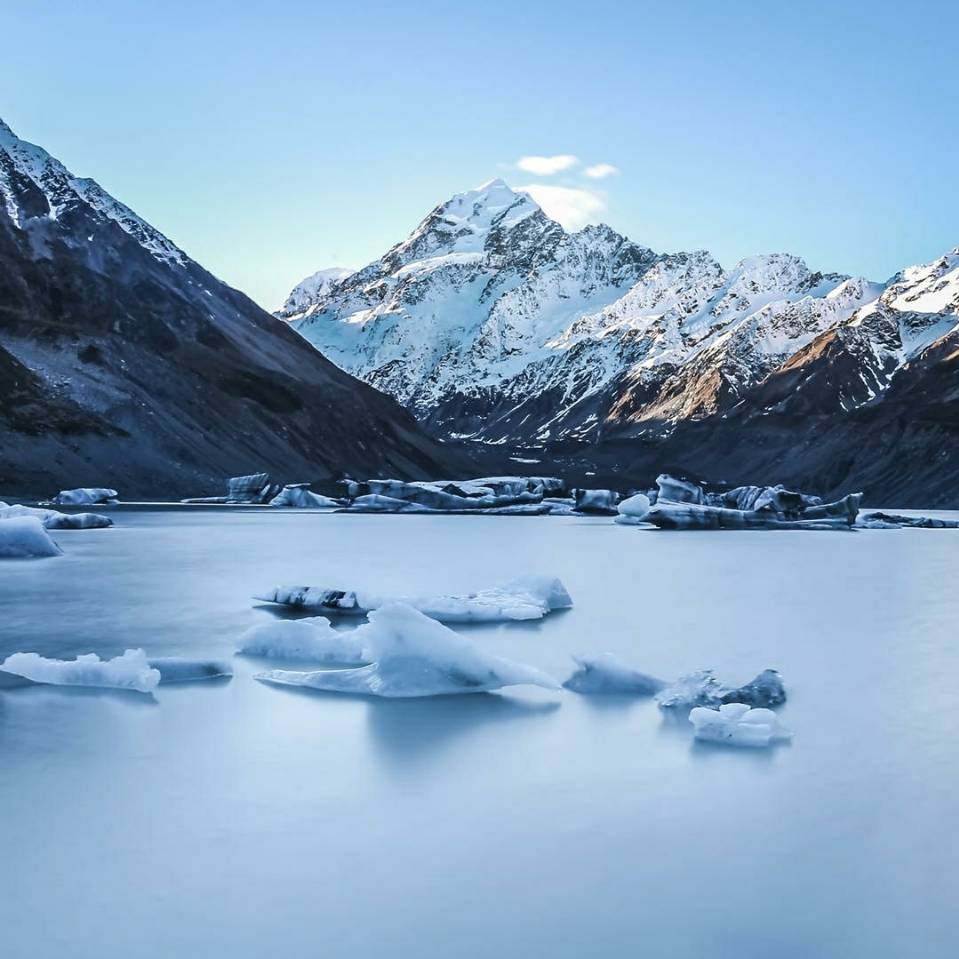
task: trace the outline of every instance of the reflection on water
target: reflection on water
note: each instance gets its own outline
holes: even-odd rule
[[[4,959],[205,956],[258,959],[261,955],[433,959],[542,955],[555,959],[664,953],[672,959],[832,956],[890,959],[950,956],[959,932],[953,798],[957,788],[954,723],[959,593],[949,588],[959,556],[959,536],[915,531],[839,536],[779,532],[649,535],[599,519],[375,516],[121,511],[113,530],[56,534],[66,553],[58,559],[0,565],[0,655],[23,649],[61,657],[142,646],[152,655],[230,656],[244,629],[290,613],[250,598],[275,582],[344,583],[388,595],[470,591],[531,571],[561,575],[577,605],[542,622],[464,628],[484,648],[566,679],[575,667],[569,655],[610,651],[637,668],[668,680],[707,666],[733,682],[773,665],[783,672],[791,698],[781,714],[796,740],[773,750],[732,750],[693,742],[685,716],[662,713],[651,699],[528,690],[427,700],[368,700],[254,682],[265,661],[236,656],[234,680],[159,686],[155,694],[39,687],[0,691],[0,822],[5,824],[0,906]],[[353,628],[362,619],[339,617],[338,628]]]

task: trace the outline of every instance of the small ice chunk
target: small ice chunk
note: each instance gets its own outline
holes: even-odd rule
[[[62,490],[50,501],[56,505],[95,505],[116,502],[118,495],[117,490],[106,488],[77,488],[69,490]]]
[[[50,557],[60,555],[62,551],[50,536],[38,517],[32,516],[19,516],[0,521],[0,559],[17,559]]]
[[[724,703],[740,703],[755,707],[770,707],[782,705],[786,700],[786,693],[781,674],[776,669],[766,669],[749,682],[738,688],[726,691],[720,700]]]
[[[348,665],[369,664],[370,658],[364,655],[362,644],[356,638],[356,630],[347,632],[334,629],[329,620],[322,616],[310,619],[279,621],[264,624],[251,628],[241,637],[238,652],[250,655],[283,660]]]
[[[206,659],[198,659],[179,657],[150,657],[148,666],[160,672],[160,682],[164,684],[203,680],[225,677],[231,677],[233,673],[232,665],[225,661]]]
[[[787,740],[792,736],[791,732],[780,724],[777,717],[771,710],[763,708],[752,708],[742,703],[723,704],[717,709],[698,707],[692,709],[688,718],[694,727],[694,736],[697,740],[746,747],[765,747],[775,742]]]
[[[563,683],[564,687],[572,691],[584,694],[612,694],[625,693],[641,695],[651,695],[662,689],[665,684],[659,680],[629,667],[613,654],[608,652],[596,656],[588,657],[573,656],[579,668]]]
[[[712,670],[707,669],[686,674],[660,692],[657,699],[661,708],[689,709],[699,706],[716,706],[720,704],[725,690],[714,675]]]
[[[373,659],[372,664],[355,669],[306,671],[274,670],[255,677],[266,682],[306,687],[319,690],[393,698],[476,693],[519,684],[537,685],[549,689],[559,689],[558,684],[537,669],[488,654],[461,635],[405,604],[392,603],[370,613],[370,622],[353,631],[357,640]]]
[[[362,591],[351,591],[302,586],[277,586],[253,597],[258,600],[299,608],[363,615],[390,603],[402,603],[417,609],[433,619],[451,623],[474,622],[490,622],[539,619],[552,611],[572,607],[572,599],[560,579],[551,576],[529,575],[517,578],[501,586],[466,594],[439,595],[415,597],[388,597]]]
[[[13,653],[0,665],[0,669],[22,676],[35,682],[54,685],[100,687],[136,690],[142,692],[151,692],[160,682],[161,675],[159,669],[152,668],[143,649],[127,649],[123,654],[112,659],[102,660],[95,654],[80,655],[74,660],[49,659],[32,652]]]

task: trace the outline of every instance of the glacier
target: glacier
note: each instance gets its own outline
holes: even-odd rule
[[[369,623],[357,628],[358,640],[369,652],[374,662],[359,668],[308,671],[274,670],[256,675],[257,679],[270,683],[303,687],[323,691],[390,698],[405,698],[480,693],[515,685],[533,685],[552,690],[560,689],[555,681],[537,669],[485,653],[464,637],[405,603],[392,603],[370,612]]]
[[[256,600],[298,608],[320,610],[324,612],[362,615],[386,605],[399,602],[412,607],[434,619],[449,623],[492,622],[539,619],[551,612],[572,607],[572,600],[561,580],[555,577],[540,575],[527,575],[512,580],[502,586],[464,594],[388,597],[365,591],[342,590],[308,586],[277,586],[254,596]]]

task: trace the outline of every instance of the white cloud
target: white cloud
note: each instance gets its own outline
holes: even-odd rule
[[[577,157],[570,155],[558,155],[554,156],[522,156],[517,163],[517,167],[523,171],[532,173],[538,176],[550,176],[574,166],[579,162]]]
[[[588,167],[583,171],[588,178],[599,179],[606,178],[619,172],[617,167],[611,164],[605,163],[600,163]]]
[[[598,217],[606,208],[606,202],[598,195],[588,190],[544,184],[532,184],[515,188],[529,194],[548,216],[558,222],[567,229],[576,230],[591,222],[596,222]]]

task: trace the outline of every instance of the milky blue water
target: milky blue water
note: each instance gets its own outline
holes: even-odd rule
[[[504,694],[411,701],[369,701],[270,687],[250,679],[263,664],[237,658],[233,681],[160,687],[156,695],[40,687],[0,692],[0,954],[9,959],[136,957],[526,957],[865,957],[952,957],[959,934],[956,817],[959,810],[959,592],[955,588],[959,533],[948,531],[659,533],[615,526],[605,519],[383,516],[200,510],[117,512],[114,530],[56,533],[66,555],[52,560],[0,563],[0,654],[24,649],[63,657],[143,645],[150,653],[229,655],[241,631],[274,615],[249,599],[260,587],[287,582],[417,593],[489,586],[529,571],[561,575],[577,605],[538,624],[474,628],[469,635],[485,648],[566,678],[571,653],[611,650],[644,671],[668,678],[705,666],[737,685],[769,665],[782,670],[791,697],[780,718],[796,732],[793,744],[770,751],[738,751],[694,744],[685,723],[665,723],[653,701],[515,689]]]

